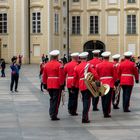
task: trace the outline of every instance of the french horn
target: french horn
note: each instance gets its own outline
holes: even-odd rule
[[[85,74],[84,80],[86,85],[88,89],[94,97],[104,96],[105,95],[109,93],[110,87],[108,84],[102,84],[99,82],[95,81],[94,75],[90,72],[89,72]]]

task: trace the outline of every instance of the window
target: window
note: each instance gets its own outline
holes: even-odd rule
[[[79,35],[80,33],[80,16],[72,16],[72,34]]]
[[[54,22],[54,24],[55,28],[54,26],[55,31],[54,32],[58,34],[59,32],[59,14],[55,13]]]
[[[136,34],[136,15],[127,15],[127,34]]]
[[[79,0],[73,0],[73,2],[79,2]]]
[[[3,48],[7,48],[7,44],[3,44]]]
[[[91,2],[97,2],[99,0],[91,0]]]
[[[0,0],[0,2],[6,2],[8,0]]]
[[[63,4],[64,8],[66,6],[66,2],[64,0]]]
[[[108,34],[118,34],[118,16],[108,16]]]
[[[128,3],[136,3],[136,0],[128,0]]]
[[[58,0],[54,0],[54,3],[58,3]]]
[[[32,32],[35,33],[40,33],[41,31],[41,13],[39,12],[36,12],[32,13]]]
[[[117,0],[109,0],[109,4],[116,4],[117,2]]]
[[[0,13],[0,33],[7,33],[7,13]]]
[[[90,16],[90,34],[98,34],[99,33],[98,20],[98,16]]]

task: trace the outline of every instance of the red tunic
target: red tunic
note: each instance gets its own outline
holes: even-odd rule
[[[67,83],[66,81],[67,88],[71,88],[72,86],[74,73],[74,69],[78,64],[78,62],[77,62],[73,60],[73,61],[70,62],[65,65],[64,69],[65,77],[67,76]],[[75,84],[75,87],[78,88],[78,80]]]
[[[73,84],[75,86],[78,79],[79,83],[79,89],[82,91],[86,90],[87,88],[85,84],[84,79],[85,66],[86,66],[88,62],[84,61],[83,61],[77,66],[76,67],[74,71],[74,75]],[[87,72],[89,72],[93,73],[93,74],[95,78],[95,80],[98,80],[99,78],[96,72],[91,66],[90,64]]]
[[[119,79],[118,70],[120,63],[116,61],[114,61],[112,62],[114,66],[114,69],[115,73],[114,71],[115,78],[114,76],[115,80],[114,78],[115,82],[117,80],[121,80]]]
[[[43,83],[46,84],[48,89],[59,89],[62,84],[63,86],[64,82],[64,70],[62,64],[60,63],[56,60],[52,60],[46,64],[43,72]]]
[[[115,75],[115,70],[112,62],[106,61],[108,60],[103,60],[101,63],[96,66],[96,70],[98,75],[99,75],[100,80],[103,84],[107,84],[112,88],[114,88],[114,81],[116,80]]]
[[[138,68],[137,70],[135,63],[127,59],[125,60],[122,62],[120,64],[118,69],[118,73],[120,78],[120,84],[123,85],[129,85],[133,86],[134,84],[134,76],[136,80],[139,80]]]
[[[88,62],[92,65],[93,65],[94,68],[96,68],[96,65],[102,62],[102,60],[96,57],[94,58]]]

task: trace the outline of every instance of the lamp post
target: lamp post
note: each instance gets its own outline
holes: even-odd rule
[[[30,41],[31,43],[30,36],[30,0],[28,0],[28,47],[29,51],[28,49],[29,57],[29,65],[31,62],[31,50]]]
[[[69,55],[69,0],[67,0],[67,54],[68,62],[70,60]]]
[[[2,54],[1,49],[2,39],[0,37],[0,60],[1,58],[1,52]]]

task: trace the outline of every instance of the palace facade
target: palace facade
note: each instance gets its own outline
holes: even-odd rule
[[[112,52],[112,54],[120,53],[122,55],[126,51],[132,51],[135,56],[140,56],[140,1],[138,0],[69,0],[69,10],[68,7],[68,0],[0,0],[0,58],[4,58],[8,63],[13,55],[18,55],[20,54],[24,56],[24,63],[39,63],[41,59],[42,54],[48,54],[48,52],[54,49],[58,49],[61,50],[61,58],[65,54],[67,54],[68,46],[69,41],[69,53],[76,51],[80,52],[83,51],[89,51],[92,57],[91,51],[95,49],[99,49],[103,51],[107,50]],[[69,20],[68,17],[67,11],[69,11]],[[69,36],[67,35],[69,30]],[[68,21],[69,21],[69,27],[68,25]]]

